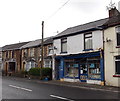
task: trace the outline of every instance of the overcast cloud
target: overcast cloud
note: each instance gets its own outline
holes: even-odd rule
[[[71,0],[61,9],[53,16],[52,16],[57,9],[61,7],[67,0],[0,0],[0,38],[0,46],[2,46],[8,44],[18,43],[19,41],[22,42],[34,40],[41,38],[41,23],[43,19],[45,22],[45,37],[52,36],[58,34],[55,32],[59,31],[60,32],[66,29],[66,28],[82,24],[92,21],[97,20],[108,17],[108,12],[106,8],[110,2],[112,0]],[[116,7],[119,6],[117,5],[119,0],[114,0],[112,1],[116,3]]]

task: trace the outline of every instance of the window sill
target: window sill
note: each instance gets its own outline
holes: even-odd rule
[[[74,77],[66,76],[63,78],[75,79],[79,79],[79,77]]]
[[[64,54],[68,52],[66,52],[62,52],[59,54]]]
[[[120,44],[119,46],[116,46],[116,48],[120,48]]]
[[[114,74],[113,77],[120,77],[120,74]]]
[[[94,49],[92,49],[85,49],[82,51],[90,51]]]

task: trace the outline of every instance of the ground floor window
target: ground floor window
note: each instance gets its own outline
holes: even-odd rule
[[[87,79],[101,79],[101,75],[100,62],[100,57],[97,57],[93,58],[85,58],[75,59],[65,60],[64,69],[64,73],[65,77],[81,77],[79,76],[83,75],[87,76]]]
[[[35,62],[31,61],[33,62],[27,62],[26,67],[26,69],[24,70],[28,71],[32,68],[36,67],[35,66]]]
[[[116,73],[114,74],[120,74],[120,56],[116,56],[115,59],[115,71]]]
[[[52,61],[50,60],[46,60],[44,64],[44,67],[51,68],[52,66]]]
[[[88,62],[88,78],[91,79],[101,79],[101,75],[100,66],[100,59],[98,58],[91,58],[87,60]]]
[[[74,62],[65,62],[65,76],[68,77],[78,77],[79,75],[78,76],[79,72],[79,64]]]

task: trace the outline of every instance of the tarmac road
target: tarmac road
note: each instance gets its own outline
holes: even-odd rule
[[[34,80],[29,80],[24,78],[10,77],[2,77],[2,99],[53,99],[51,100],[55,99],[55,100],[59,99],[61,101],[76,101],[76,99],[118,99],[118,93],[116,92],[107,91],[103,91],[88,89],[74,87],[66,86],[56,85],[47,83],[43,83],[46,81],[42,81],[38,82]]]

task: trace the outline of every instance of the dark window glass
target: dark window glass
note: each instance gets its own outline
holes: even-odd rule
[[[116,74],[120,74],[120,56],[116,56],[115,65],[116,70]]]
[[[6,58],[8,58],[8,52],[6,50]]]
[[[116,27],[116,33],[117,35],[116,34],[117,38],[117,46],[119,46],[120,44],[120,26]]]
[[[12,58],[14,58],[14,51],[12,51]]]
[[[119,46],[120,44],[120,33],[117,33],[117,46]]]

